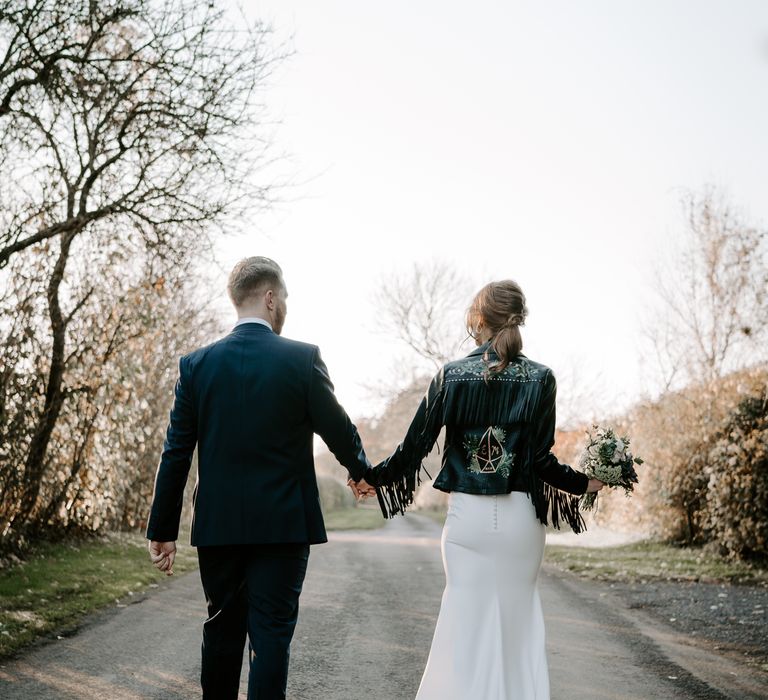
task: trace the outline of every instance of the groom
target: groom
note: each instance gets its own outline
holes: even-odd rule
[[[198,447],[198,470],[190,544],[197,547],[200,573],[209,613],[203,627],[201,683],[205,700],[237,698],[246,634],[249,642],[248,700],[273,700],[285,698],[289,653],[311,544],[327,542],[313,462],[313,432],[321,436],[340,463],[347,468],[354,493],[365,495],[373,491],[362,479],[369,464],[356,429],[336,399],[327,370],[317,347],[280,337],[286,314],[287,292],[280,267],[269,258],[253,257],[239,261],[229,277],[228,292],[240,318],[232,331],[221,340],[181,357],[173,407],[156,479],[147,533],[151,560],[161,570],[172,575],[184,490],[194,450]]]

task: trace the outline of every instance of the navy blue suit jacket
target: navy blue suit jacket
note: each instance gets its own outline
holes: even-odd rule
[[[155,481],[154,493],[146,537],[160,542],[177,540],[185,485],[196,445],[198,449],[198,478],[195,490],[191,545],[198,546],[261,543],[318,543],[327,541],[313,461],[313,433],[319,434],[353,479],[359,480],[370,466],[355,427],[336,399],[328,373],[317,346],[285,339],[260,323],[240,324],[225,338],[181,358],[173,408]]]

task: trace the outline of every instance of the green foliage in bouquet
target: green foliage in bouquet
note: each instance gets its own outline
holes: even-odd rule
[[[598,479],[606,483],[610,487],[621,487],[628,498],[638,480],[635,466],[644,463],[640,457],[634,457],[629,449],[630,441],[627,436],[618,437],[612,429],[593,425],[592,430],[587,432],[588,441],[581,455],[579,464],[582,469],[589,477]],[[580,507],[586,510],[590,510],[596,506],[598,493],[585,493],[580,500]]]

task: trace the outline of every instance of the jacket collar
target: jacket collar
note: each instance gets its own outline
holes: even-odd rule
[[[466,357],[471,357],[482,356],[489,349],[489,357],[497,357],[496,353],[491,346],[491,341],[486,341],[488,342],[482,344],[468,354]],[[516,357],[522,357],[527,359],[523,353],[519,353]]]
[[[490,341],[487,341],[479,346],[468,354],[466,357],[482,356],[485,352],[490,346]],[[493,351],[491,348],[491,354]]]
[[[244,323],[234,327],[231,331],[230,335],[236,334],[237,335],[253,335],[262,333],[265,334],[274,334],[274,331],[265,325],[258,323]]]

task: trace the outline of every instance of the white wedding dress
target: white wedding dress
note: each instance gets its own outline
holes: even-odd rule
[[[415,700],[550,700],[549,675],[546,655],[544,619],[537,584],[537,578],[546,540],[545,527],[536,517],[533,504],[525,492],[514,491],[505,495],[477,495],[452,492],[441,542],[446,583],[429,657]]]

